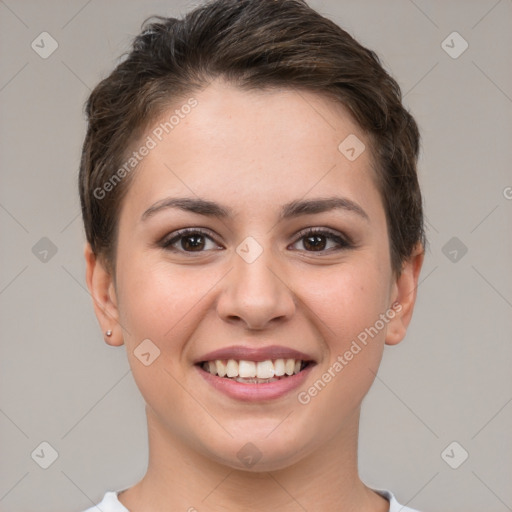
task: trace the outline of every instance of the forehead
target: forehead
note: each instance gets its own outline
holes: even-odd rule
[[[177,102],[152,124],[141,140],[141,144],[151,139],[151,148],[138,165],[128,195],[134,200],[127,202],[133,206],[146,207],[168,195],[197,196],[232,204],[234,209],[254,214],[286,202],[307,196],[345,195],[370,207],[372,202],[381,203],[375,185],[370,153],[365,135],[344,106],[312,92],[290,89],[243,90],[219,80],[213,82],[205,89]]]

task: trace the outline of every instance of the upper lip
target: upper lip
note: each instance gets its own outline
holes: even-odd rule
[[[233,359],[235,360],[260,361],[282,359],[291,359],[307,361],[315,361],[312,357],[302,352],[283,346],[272,345],[272,346],[263,347],[231,346],[215,350],[204,355],[194,361],[194,364],[208,361]]]

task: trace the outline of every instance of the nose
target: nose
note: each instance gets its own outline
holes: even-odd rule
[[[272,259],[271,250],[265,250],[256,260],[249,263],[235,252],[233,256],[233,270],[226,276],[217,304],[218,315],[224,320],[230,323],[242,323],[246,329],[264,329],[275,323],[284,322],[292,317],[296,308],[293,292],[286,281],[286,277],[278,265]]]

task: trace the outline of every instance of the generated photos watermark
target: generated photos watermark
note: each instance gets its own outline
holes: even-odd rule
[[[133,151],[131,155],[103,185],[94,189],[93,194],[96,199],[101,200],[105,198],[126,176],[130,174],[145,157],[163,140],[165,136],[172,132],[180,123],[198,104],[198,100],[192,97],[178,109],[175,109],[168,119],[159,123],[146,138],[144,142],[137,150]]]
[[[381,313],[372,326],[366,328],[357,335],[357,339],[352,340],[350,347],[342,354],[338,355],[336,359],[324,373],[307,389],[298,393],[297,398],[302,405],[306,405],[325,388],[327,384],[333,380],[368,344],[371,340],[381,332],[385,327],[402,309],[402,304],[396,302],[385,313]]]

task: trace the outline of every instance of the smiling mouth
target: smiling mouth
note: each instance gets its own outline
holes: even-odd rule
[[[316,364],[312,361],[308,361],[297,359],[280,359],[260,361],[236,360],[232,359],[226,360],[217,359],[212,361],[204,361],[196,364],[202,369],[212,375],[237,382],[251,384],[262,384],[274,382],[290,377],[299,373],[311,365]]]

